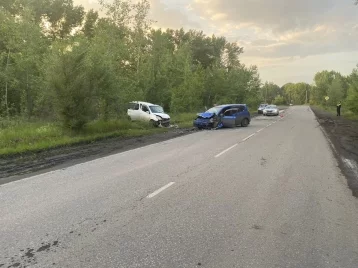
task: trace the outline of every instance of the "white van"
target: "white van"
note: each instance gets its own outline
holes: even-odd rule
[[[139,101],[132,101],[134,102],[130,102],[128,108],[127,113],[130,120],[135,121],[144,121],[151,122],[154,126],[158,126],[160,125],[165,127],[169,127],[170,125],[170,117],[168,114],[164,113],[164,109],[161,106],[150,103]]]

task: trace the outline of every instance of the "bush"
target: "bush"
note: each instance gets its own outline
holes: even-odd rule
[[[276,96],[273,102],[275,105],[284,105],[285,103],[284,97],[279,95],[277,96]]]

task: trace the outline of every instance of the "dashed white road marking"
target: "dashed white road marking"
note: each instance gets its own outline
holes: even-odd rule
[[[215,158],[219,157],[229,151],[237,146],[239,144],[234,144],[234,145],[228,148],[215,156]]]
[[[249,139],[255,135],[257,133],[254,133],[244,139],[242,140],[243,142]]]
[[[265,129],[263,128],[255,132],[258,133],[260,132]]]
[[[152,198],[157,195],[161,192],[168,188],[174,184],[175,184],[175,182],[171,182],[166,185],[162,187],[154,192],[147,196],[147,198]]]

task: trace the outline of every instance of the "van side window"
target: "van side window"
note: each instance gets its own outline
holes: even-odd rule
[[[143,105],[142,106],[142,110],[145,112],[149,112],[149,110],[147,106]]]
[[[134,110],[139,110],[139,104],[135,104],[134,106]]]

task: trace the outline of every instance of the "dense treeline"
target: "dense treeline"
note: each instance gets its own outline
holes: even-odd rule
[[[344,76],[337,72],[333,71],[323,71],[316,74],[314,78],[315,84],[312,88],[311,97],[311,104],[317,105],[328,106],[335,106],[337,102],[341,101],[344,107],[349,111],[357,115],[358,109],[358,69],[354,69],[350,75]],[[330,98],[326,101],[326,97]]]
[[[305,83],[288,83],[281,87],[272,83],[265,83],[261,89],[261,94],[266,102],[270,103],[274,103],[279,105],[292,103],[298,105],[309,103],[309,104],[327,107],[334,107],[338,102],[342,102],[343,106],[352,113],[358,113],[358,69],[354,69],[350,75],[346,76],[340,74],[339,72],[326,70],[316,73],[312,85]]]
[[[128,0],[116,0],[111,4],[100,1],[106,15],[102,17],[95,11],[91,10],[87,12],[80,6],[75,6],[71,0],[3,0],[0,9],[0,117],[8,117],[21,116],[27,118],[34,118],[60,120],[69,128],[80,128],[93,119],[106,119],[118,117],[126,111],[126,102],[134,100],[143,100],[163,105],[165,109],[173,113],[197,111],[217,103],[244,102],[252,106],[262,100],[259,75],[256,66],[247,67],[239,61],[239,56],[244,50],[236,44],[228,42],[224,37],[208,36],[199,31],[170,30],[153,29],[147,15],[150,8],[148,1],[144,0],[134,4]]]

